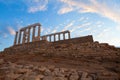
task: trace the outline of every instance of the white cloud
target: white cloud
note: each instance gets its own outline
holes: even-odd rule
[[[105,29],[98,34],[97,37],[100,38],[104,36],[108,38],[109,34],[108,33],[110,32],[110,28],[106,29]]]
[[[120,44],[117,43],[120,43],[120,37],[117,36],[115,32],[111,32],[114,30],[112,28],[108,28],[106,29],[105,29],[102,31],[96,36],[94,36],[95,38],[95,40],[99,41],[101,43],[109,43],[111,45],[120,46]],[[115,31],[116,31],[116,30],[115,29]]]
[[[70,31],[73,32],[77,30],[85,27],[88,27],[92,24],[90,22],[86,22],[86,23],[78,25],[73,27]]]
[[[116,10],[116,6],[115,6],[107,4],[107,1],[106,0],[102,2],[98,2],[97,0],[87,0],[88,2],[89,3],[82,2],[84,1],[76,0],[58,0],[64,4],[64,5],[62,6],[67,5],[65,9],[65,7],[61,7],[61,8],[58,12],[59,14],[63,14],[73,11],[77,11],[81,13],[96,13],[103,16],[108,18],[114,21],[119,23],[120,21],[120,14],[119,16],[120,12],[118,9],[117,9]],[[120,8],[120,6],[117,6],[117,8],[119,8]],[[63,10],[66,9],[66,11]]]
[[[11,35],[15,35],[16,34],[15,30],[11,27],[9,27],[7,28],[9,32]]]
[[[30,13],[34,13],[39,11],[43,11],[47,10],[47,8],[48,0],[30,0],[26,2],[26,3],[28,7],[28,12]]]
[[[58,31],[58,28],[61,26],[58,26],[54,27],[51,31],[51,33],[54,33]],[[50,30],[49,29],[49,31],[50,31]]]
[[[64,27],[62,31],[68,30],[69,28],[73,26],[75,21],[72,21]]]
[[[7,34],[2,32],[1,30],[0,33],[0,37],[7,38],[9,36]]]
[[[58,11],[58,14],[63,14],[73,11],[73,8],[71,7],[66,7],[66,6],[62,8]]]
[[[116,28],[116,30],[120,31],[120,24],[118,24]]]

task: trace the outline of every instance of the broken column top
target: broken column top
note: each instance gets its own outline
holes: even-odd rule
[[[28,28],[31,28],[35,26],[41,26],[41,24],[39,23],[34,23],[36,24],[29,25],[25,27],[20,29],[20,31],[22,31]]]

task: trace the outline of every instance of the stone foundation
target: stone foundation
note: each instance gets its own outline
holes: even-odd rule
[[[67,44],[72,44],[70,43],[74,44],[78,44],[85,43],[90,42],[88,43],[93,43],[93,38],[90,34],[89,36],[87,36],[75,38],[64,40],[57,41],[53,42],[48,42],[47,40],[43,40],[39,41],[26,43],[12,46],[13,47],[7,48],[3,51],[7,53],[8,53],[12,51],[12,52],[19,51],[29,50],[34,48],[38,48],[43,49],[49,48],[53,45],[54,47],[54,45]]]

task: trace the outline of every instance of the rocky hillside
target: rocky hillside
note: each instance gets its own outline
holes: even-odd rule
[[[99,44],[101,43],[95,42],[93,43],[70,44],[47,44],[41,45],[44,47],[36,47],[31,49],[12,51],[12,50],[6,53],[7,52],[1,52],[0,57],[0,80],[119,80],[120,78],[120,49],[118,49],[105,43]]]

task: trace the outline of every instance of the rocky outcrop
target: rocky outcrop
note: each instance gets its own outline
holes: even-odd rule
[[[92,73],[84,71],[82,71],[75,69],[71,69],[67,68],[57,67],[53,65],[42,66],[38,66],[30,64],[18,64],[10,62],[5,61],[1,59],[2,60],[4,65],[0,65],[0,73],[5,74],[2,76],[0,76],[0,80],[107,80],[105,79],[112,80],[118,80],[119,78],[117,74],[111,73],[110,72]]]
[[[0,52],[0,80],[108,80],[119,80],[120,78],[120,49],[110,45],[106,43],[93,42],[92,38],[84,38],[83,36],[82,42],[79,42],[79,40],[81,39],[77,38],[77,43],[76,40],[68,40],[64,41],[52,42],[45,41],[45,40],[28,43],[17,45],[15,45],[9,48],[7,48],[2,52]],[[58,65],[60,64],[65,65],[63,66],[57,66],[53,64],[51,64],[51,60],[52,61]],[[39,63],[40,64],[47,64],[47,66],[45,65],[35,65]],[[18,64],[20,59],[21,61],[22,59],[22,64]],[[64,66],[68,66],[69,63],[69,66],[73,66],[70,68],[68,67],[64,67]],[[76,69],[75,67],[80,67]],[[63,60],[66,59],[66,62]],[[86,39],[86,41],[83,40]],[[26,62],[27,60],[28,62],[28,63]],[[85,67],[85,69],[82,68]],[[51,59],[54,58],[53,60]]]

